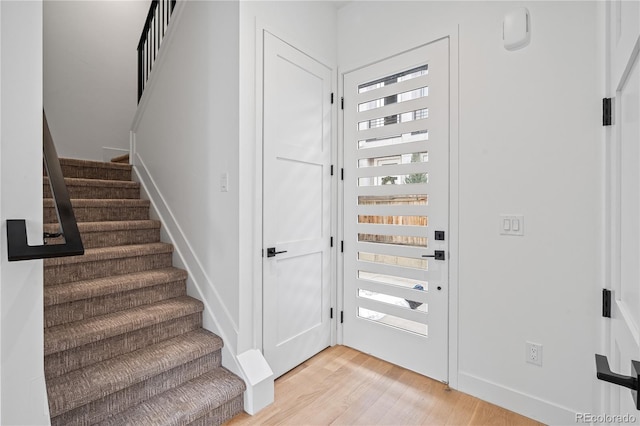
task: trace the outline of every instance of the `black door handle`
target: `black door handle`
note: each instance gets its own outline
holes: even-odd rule
[[[435,258],[435,260],[445,260],[445,251],[443,250],[435,250],[433,255],[422,255],[423,258]]]
[[[274,257],[278,254],[285,253],[288,251],[276,251],[276,248],[274,247],[270,247],[272,248],[267,248],[267,258]]]
[[[626,376],[612,372],[607,359],[606,356],[595,354],[597,375],[598,379],[631,389],[637,409],[640,410],[640,400],[637,395],[640,378],[640,362],[633,360],[631,362],[631,376]]]

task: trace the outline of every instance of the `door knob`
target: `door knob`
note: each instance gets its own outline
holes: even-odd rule
[[[274,247],[270,247],[272,248],[267,248],[267,258],[274,257],[278,254],[285,253],[288,251],[276,251],[276,248]]]
[[[640,410],[640,400],[637,396],[640,379],[640,362],[633,360],[631,362],[631,376],[626,376],[612,372],[611,370],[606,356],[595,354],[597,375],[598,379],[631,389],[637,410]]]
[[[435,260],[445,260],[445,251],[443,250],[435,250],[433,255],[422,255],[422,257],[427,258],[435,258]]]

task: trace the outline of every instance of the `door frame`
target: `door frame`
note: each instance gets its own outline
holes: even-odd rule
[[[264,247],[263,234],[264,230],[263,221],[264,197],[263,189],[264,157],[264,139],[263,124],[264,102],[264,34],[268,33],[331,69],[332,78],[331,83],[332,92],[336,93],[337,78],[335,61],[328,60],[310,49],[302,43],[291,44],[295,38],[257,19],[255,25],[255,108],[255,154],[254,158],[255,168],[254,182],[255,194],[253,230],[253,283],[253,345],[264,354],[263,335],[264,314],[263,305],[263,262],[266,258],[261,254]],[[337,120],[339,103],[335,101],[331,113],[331,164],[337,164],[337,137],[338,131]],[[337,247],[335,243],[330,256],[330,306],[336,307]],[[330,223],[331,235],[337,236],[337,224],[338,180],[336,174],[331,183],[331,201],[332,205]],[[330,324],[331,339],[330,344],[335,345],[337,341],[337,317],[335,313]]]
[[[449,386],[456,389],[458,385],[458,340],[459,248],[459,25],[426,31],[421,43],[415,44],[415,40],[411,41],[409,45],[398,46],[394,51],[387,52],[363,62],[346,66],[339,66],[337,74],[338,86],[338,93],[340,98],[344,97],[344,75],[362,68],[367,67],[404,53],[445,38],[449,38],[449,67],[450,71],[449,82],[450,99],[449,124],[449,232],[449,286],[448,319],[448,368]],[[340,311],[344,311],[344,259],[341,255],[337,257],[336,269],[338,273],[337,278],[337,306]],[[338,131],[337,152],[339,156],[337,162],[339,170],[344,168],[344,118],[343,111],[339,110],[337,126]],[[344,186],[341,180],[338,188],[337,201],[338,221],[338,240],[344,240]],[[337,344],[343,344],[343,325],[337,322]]]

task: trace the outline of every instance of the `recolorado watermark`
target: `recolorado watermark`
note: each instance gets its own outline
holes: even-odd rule
[[[576,417],[575,419],[576,423],[593,424],[629,424],[637,422],[637,416],[630,414],[619,414],[615,415],[605,414],[581,413],[576,413]]]

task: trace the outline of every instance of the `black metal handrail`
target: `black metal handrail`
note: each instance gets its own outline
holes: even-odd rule
[[[13,219],[7,220],[7,233],[8,261],[28,260],[80,255],[84,254],[84,249],[77,223],[66,186],[58,156],[51,136],[46,117],[43,110],[43,156],[60,228],[60,232],[54,235],[45,235],[45,237],[59,236],[64,237],[65,242],[60,244],[29,246],[27,240],[26,221],[22,219],[18,220]]]
[[[142,95],[162,42],[168,27],[170,19],[176,4],[176,0],[152,0],[142,33],[137,47],[138,55],[138,102]]]

